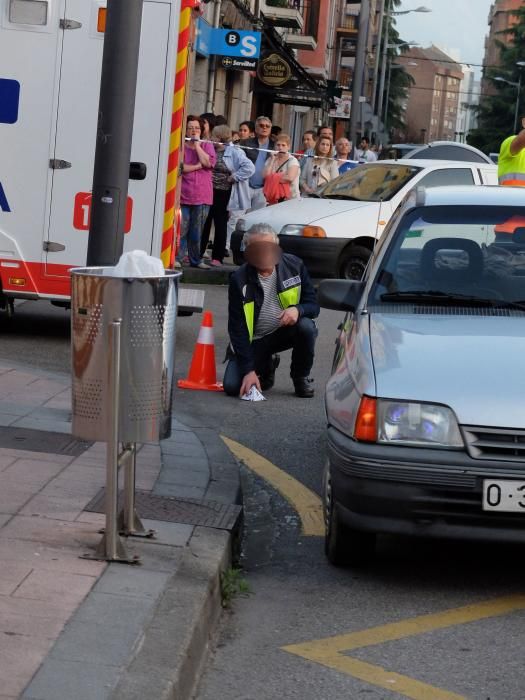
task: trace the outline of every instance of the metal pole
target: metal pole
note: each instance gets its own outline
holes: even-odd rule
[[[362,0],[361,4],[359,20],[359,28],[354,72],[352,90],[352,98],[350,122],[350,140],[355,147],[357,137],[357,127],[360,116],[361,103],[359,98],[363,95],[364,72],[368,38],[370,11],[370,0]]]
[[[379,20],[378,35],[376,47],[375,61],[374,65],[373,84],[371,107],[373,115],[376,115],[377,96],[379,69],[381,52],[384,17],[385,13],[385,0],[381,0],[380,16]]]
[[[105,502],[106,508],[105,542],[107,559],[112,560],[118,559],[118,545],[119,539],[117,523],[118,495],[119,421],[120,371],[120,353],[121,319],[111,322],[108,329],[109,339],[108,380],[110,401],[108,407],[108,436],[106,457],[107,457]]]
[[[514,134],[517,134],[518,130],[519,113],[520,107],[521,88],[522,82],[522,75],[520,71],[519,79],[517,89],[517,96],[515,110],[514,130]]]
[[[143,0],[108,0],[106,25],[103,54],[96,150],[92,190],[93,194],[87,258],[87,265],[114,265],[122,255],[133,127],[142,16]]]
[[[155,534],[154,530],[146,530],[143,524],[137,514],[135,505],[136,469],[136,458],[137,452],[136,443],[129,443],[125,445],[119,461],[124,468],[124,492],[123,509],[120,514],[118,521],[118,527],[120,534],[127,536],[153,538]]]
[[[388,121],[389,113],[388,115],[391,82],[392,70],[392,60],[390,60],[389,64],[386,97],[384,108],[384,131],[388,141]]]
[[[387,63],[389,41],[390,29],[390,16],[388,13],[389,3],[387,3],[385,34],[382,58],[379,91],[377,106],[377,110],[379,121],[380,123],[382,119],[382,110],[384,97]]]
[[[215,56],[213,55],[208,58],[209,65],[208,70],[207,95],[206,111],[213,113],[214,109],[215,96],[216,76],[217,65]],[[222,0],[215,0],[213,19],[213,28],[219,28],[221,12]]]

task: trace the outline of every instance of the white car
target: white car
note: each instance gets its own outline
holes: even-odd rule
[[[426,160],[386,160],[361,165],[335,179],[309,197],[289,201],[247,213],[238,223],[231,242],[234,260],[238,264],[243,263],[242,234],[255,223],[268,223],[278,232],[283,250],[301,257],[313,276],[361,279],[375,242],[379,238],[399,205],[410,190],[420,186],[428,188],[446,185],[497,185],[497,167],[490,164]]]

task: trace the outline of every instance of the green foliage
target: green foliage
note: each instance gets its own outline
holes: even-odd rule
[[[223,608],[230,608],[235,597],[240,596],[246,597],[251,594],[251,590],[249,584],[242,576],[241,570],[236,568],[230,568],[221,573],[221,590],[222,604]]]
[[[405,125],[405,113],[403,107],[403,103],[408,99],[408,89],[414,82],[413,78],[406,70],[400,69],[393,69],[391,75],[389,98],[387,107],[388,121],[388,129],[402,129]],[[388,44],[401,44],[403,40],[400,35],[396,27],[395,15],[390,21],[385,19],[383,30],[383,41],[385,41],[387,29],[389,25],[388,36]],[[395,64],[397,59],[408,49],[402,46],[399,48],[393,48],[388,50],[388,63]],[[390,12],[394,11],[401,6],[401,0],[387,0],[386,5],[386,11]]]
[[[467,139],[469,143],[486,152],[498,152],[501,144],[504,139],[513,133],[514,125],[514,117],[517,94],[517,87],[493,80],[497,77],[502,77],[516,84],[525,68],[520,68],[516,63],[525,60],[525,52],[522,48],[525,44],[525,6],[514,12],[518,22],[509,32],[510,40],[498,41],[501,59],[501,67],[487,67],[484,76],[495,89],[495,95],[483,95],[478,110],[478,128],[472,131]],[[522,91],[522,98],[520,102],[520,117],[524,115],[525,96]],[[525,73],[521,77],[525,89]]]

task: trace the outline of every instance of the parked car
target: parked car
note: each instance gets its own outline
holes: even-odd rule
[[[525,218],[525,208],[521,188],[479,187],[420,189],[411,193],[395,215],[375,251],[362,281],[324,280],[319,288],[321,306],[347,312],[338,337],[332,375],[326,386],[326,409],[328,428],[328,463],[325,474],[326,555],[333,564],[361,563],[373,553],[377,533],[525,543]]]
[[[402,143],[398,144],[391,144],[384,147],[381,152],[379,156],[379,160],[397,159],[401,159],[407,156],[411,152],[421,146],[421,144]]]
[[[238,221],[231,243],[235,264],[243,263],[241,247],[243,233],[253,224],[263,222],[271,224],[280,236],[281,248],[302,258],[313,276],[361,279],[376,240],[380,237],[397,207],[409,191],[417,186],[433,187],[441,185],[466,185],[497,184],[497,168],[492,164],[478,164],[437,161],[400,160],[396,161],[381,161],[361,165],[330,182],[310,197],[289,201],[251,212]]]
[[[449,160],[461,162],[480,163],[485,163],[492,164],[493,160],[480,150],[472,146],[460,142],[442,141],[435,141],[427,144],[419,145],[416,149],[412,150],[404,157],[411,159],[442,160]]]

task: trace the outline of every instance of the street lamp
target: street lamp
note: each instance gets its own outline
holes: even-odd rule
[[[386,71],[386,65],[388,61],[388,49],[398,48],[403,46],[410,47],[418,47],[420,43],[414,42],[402,42],[395,44],[386,44],[384,54],[384,75],[382,69],[381,81],[378,105],[378,116],[380,121],[386,112],[387,106],[384,108],[385,87]],[[389,72],[387,88],[390,89],[390,72]]]
[[[494,81],[505,83],[513,87],[517,87],[517,94],[515,110],[514,127],[514,133],[517,133],[518,127],[519,113],[521,93],[522,81],[522,74],[520,69],[518,82],[514,82],[499,76],[494,78]],[[515,64],[521,69],[525,66],[525,61],[520,61]]]
[[[384,115],[384,131],[386,135],[388,133],[388,129],[387,125],[388,121],[388,109],[390,94],[391,80],[391,76],[392,70],[400,69],[404,69],[408,66],[416,66],[418,65],[415,61],[411,61],[404,64],[395,64],[390,61],[389,67],[388,76],[386,97]]]
[[[388,48],[393,48],[389,45],[390,23],[392,18],[396,16],[409,14],[413,12],[422,13],[428,13],[433,11],[429,7],[421,6],[414,9],[395,11],[385,11],[385,2],[388,5],[389,0],[382,0],[379,32],[376,50],[376,60],[374,70],[374,74],[372,98],[372,110],[374,114],[377,112],[380,119],[383,101],[387,66],[387,58]],[[377,91],[377,81],[379,69],[379,63],[381,52],[383,17],[386,17],[385,37],[382,55],[381,75],[378,100],[376,99]]]

